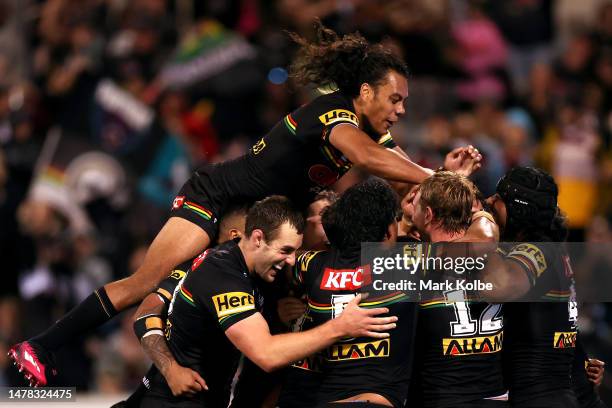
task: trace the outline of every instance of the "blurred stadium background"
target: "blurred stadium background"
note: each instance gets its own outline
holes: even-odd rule
[[[101,284],[131,274],[142,259],[146,247],[162,225],[175,193],[198,163],[223,161],[241,154],[285,114],[313,96],[311,91],[293,88],[286,70],[294,49],[283,29],[309,35],[315,15],[340,33],[359,30],[370,40],[381,41],[405,58],[412,72],[406,117],[392,129],[395,140],[419,163],[436,168],[447,151],[460,144],[472,143],[485,154],[485,164],[475,179],[484,194],[491,194],[499,177],[513,165],[537,164],[552,173],[561,187],[560,206],[568,214],[572,241],[611,242],[612,200],[612,2],[600,0],[269,0],[0,0],[0,245],[2,280],[0,287],[0,385],[23,385],[6,358],[7,347],[44,329]],[[59,357],[63,383],[76,386],[104,407],[136,387],[148,364],[132,331],[129,310],[87,338],[75,339]],[[602,360],[612,361],[612,307],[608,304],[586,304],[581,309],[580,325],[587,351]],[[607,375],[600,390],[604,400],[611,401],[612,375]],[[612,266],[612,251],[599,251],[596,261]]]

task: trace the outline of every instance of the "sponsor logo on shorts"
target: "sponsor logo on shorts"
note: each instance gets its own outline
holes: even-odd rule
[[[173,200],[172,209],[173,211],[182,207],[185,199],[185,196],[178,196]]]
[[[333,361],[354,360],[368,358],[383,358],[389,356],[390,348],[390,339],[384,339],[378,341],[362,343],[338,343],[331,346],[326,350],[325,358],[329,361]]]
[[[498,333],[498,334],[491,336],[464,338],[444,338],[442,342],[442,350],[444,355],[449,356],[459,356],[479,354],[495,353],[502,350],[503,336],[503,332]]]
[[[334,123],[339,122],[348,122],[358,126],[358,119],[354,112],[342,109],[336,109],[327,112],[319,117],[319,119],[323,124],[327,126]]]
[[[332,291],[349,290],[355,290],[371,283],[372,279],[369,266],[361,266],[355,269],[346,269],[338,270],[330,268],[325,268],[323,276],[320,285],[320,289]]]
[[[219,318],[229,315],[255,309],[254,295],[244,292],[229,292],[218,295],[212,297],[213,303]]]
[[[577,332],[575,331],[573,332],[555,332],[553,342],[553,347],[558,349],[571,348],[575,348],[576,344]]]

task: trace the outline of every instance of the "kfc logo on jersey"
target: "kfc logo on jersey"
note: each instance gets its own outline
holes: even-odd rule
[[[207,255],[209,251],[210,250],[207,250],[202,253],[196,258],[193,261],[192,265],[191,270],[194,270],[198,268]]]
[[[321,279],[320,289],[333,291],[346,290],[355,290],[371,283],[372,282],[371,271],[369,265],[361,266],[355,269],[345,269],[337,270],[329,268],[325,268],[322,280]]]
[[[182,207],[185,199],[185,196],[177,196],[174,200],[172,206],[172,210],[174,210],[178,209]]]

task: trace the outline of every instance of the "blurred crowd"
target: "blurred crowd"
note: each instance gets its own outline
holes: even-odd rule
[[[325,25],[343,34],[358,30],[371,41],[382,42],[405,59],[411,71],[405,117],[391,130],[395,140],[418,163],[436,169],[451,148],[469,143],[479,148],[486,160],[475,180],[485,196],[493,193],[497,179],[514,165],[537,165],[552,173],[560,187],[559,203],[569,220],[572,241],[611,242],[612,234],[612,2],[599,0],[284,0],[0,0],[0,250],[3,274],[0,289],[0,384],[20,384],[7,368],[6,347],[41,331],[102,284],[128,275],[138,267],[150,242],[165,220],[175,194],[197,165],[231,159],[242,154],[286,113],[313,97],[315,90],[295,88],[286,72],[295,48],[284,30],[311,36],[313,18],[319,17]],[[83,389],[109,393],[134,389],[148,364],[132,331],[128,312],[85,339],[76,339],[57,360],[65,382]],[[612,307],[604,303],[584,306],[580,323],[588,350],[604,361],[612,361]],[[612,265],[612,253],[596,250],[597,261]],[[612,390],[611,376],[601,389]]]

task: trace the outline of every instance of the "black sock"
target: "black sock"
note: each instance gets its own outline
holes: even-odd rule
[[[55,351],[63,345],[71,340],[77,335],[83,334],[99,326],[114,317],[118,312],[113,305],[107,295],[104,286],[95,291],[82,302],[74,308],[43,333],[31,339],[34,342],[40,345],[45,349],[49,351]]]

